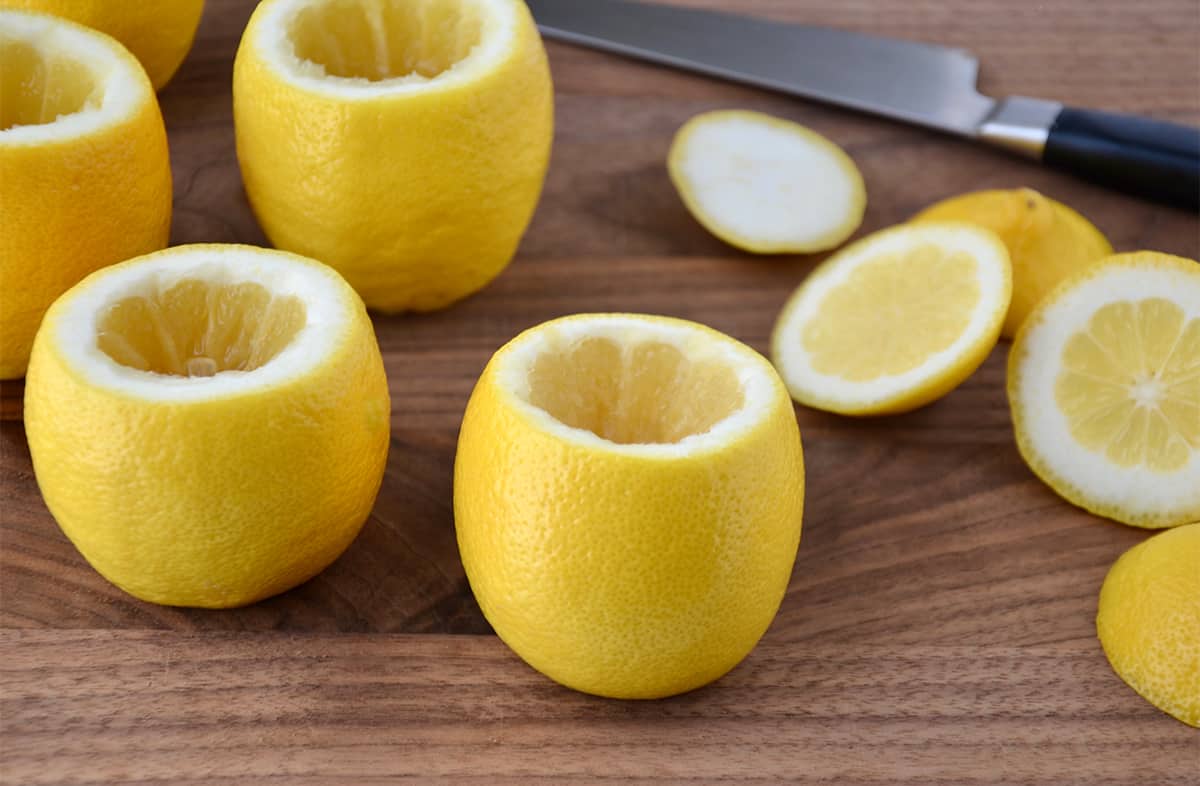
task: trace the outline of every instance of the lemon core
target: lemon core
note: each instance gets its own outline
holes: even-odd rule
[[[19,126],[45,125],[88,108],[96,108],[101,104],[95,81],[86,65],[60,52],[48,52],[30,42],[16,40],[0,33],[0,131]]]

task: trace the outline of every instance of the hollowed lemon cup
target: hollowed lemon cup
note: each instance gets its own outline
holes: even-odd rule
[[[553,321],[523,333],[493,356],[470,399],[458,444],[454,493],[458,540],[467,576],[484,613],[500,637],[532,667],[572,689],[614,698],[658,698],[692,690],[723,676],[750,652],[773,620],[788,583],[800,539],[804,486],[801,438],[787,391],[769,363],[751,349],[709,328],[681,320],[628,315],[585,315]]]

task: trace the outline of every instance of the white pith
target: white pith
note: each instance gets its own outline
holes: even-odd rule
[[[1011,292],[1009,264],[998,241],[986,231],[963,226],[931,224],[909,226],[870,237],[841,252],[813,272],[788,302],[773,337],[773,356],[782,377],[791,391],[804,391],[809,399],[865,408],[891,401],[944,374],[988,336],[1002,321]],[[854,381],[821,373],[814,368],[802,338],[805,326],[819,315],[820,308],[830,292],[843,285],[858,267],[883,255],[908,252],[930,243],[947,253],[965,252],[978,262],[976,271],[980,297],[964,330],[950,346],[929,356],[923,363],[901,374],[882,376],[868,381]]]
[[[1024,328],[1016,370],[1017,380],[1014,405],[1022,414],[1026,446],[1034,451],[1044,465],[1067,484],[1084,491],[1093,503],[1147,515],[1200,510],[1200,449],[1192,449],[1189,461],[1175,472],[1154,471],[1144,466],[1123,467],[1111,461],[1106,455],[1079,444],[1071,434],[1069,422],[1057,404],[1055,385],[1063,369],[1062,360],[1066,342],[1077,333],[1086,330],[1094,313],[1106,304],[1123,301],[1135,303],[1148,298],[1162,298],[1179,306],[1185,312],[1185,326],[1189,320],[1200,319],[1200,269],[1195,274],[1167,268],[1114,266],[1100,269],[1079,284],[1057,294],[1053,302],[1038,310]]]
[[[300,262],[292,255],[274,251],[198,245],[175,248],[93,274],[56,306],[48,319],[54,330],[52,339],[65,363],[89,384],[147,400],[177,402],[206,400],[265,389],[306,375],[326,362],[344,338],[352,321],[354,300],[346,294],[348,286],[331,270],[317,264]],[[99,348],[96,340],[99,322],[107,307],[125,298],[166,290],[186,280],[200,280],[215,284],[257,283],[275,295],[292,295],[304,303],[306,311],[305,325],[280,353],[253,371],[223,371],[209,377],[189,377],[152,373],[120,364]]]
[[[674,458],[719,449],[752,430],[771,415],[780,391],[772,369],[765,359],[731,339],[682,321],[659,321],[633,315],[612,314],[570,318],[555,321],[523,333],[500,352],[495,378],[513,407],[534,423],[540,430],[551,433],[568,442],[615,453],[652,458]],[[702,433],[690,435],[674,443],[616,443],[588,430],[567,425],[530,401],[529,378],[534,362],[542,352],[562,351],[581,341],[595,338],[607,339],[625,349],[650,340],[676,347],[691,362],[716,361],[735,371],[743,396],[743,405]]]
[[[46,54],[56,54],[85,65],[95,82],[94,92],[101,93],[100,106],[86,107],[67,115],[61,115],[53,122],[36,125],[18,125],[0,131],[0,146],[12,146],[50,143],[88,135],[117,124],[133,115],[139,106],[154,98],[148,79],[131,56],[123,56],[118,43],[97,33],[48,16],[12,10],[0,10],[0,43],[5,39],[20,41]]]
[[[718,234],[730,236],[745,244],[766,249],[800,247],[849,234],[861,219],[865,203],[862,179],[852,161],[832,143],[807,130],[776,119],[745,112],[719,112],[696,119],[682,132],[672,159],[676,175],[685,182],[684,192],[701,218]]]
[[[493,70],[509,56],[517,35],[520,19],[517,6],[510,0],[462,0],[480,9],[486,18],[481,41],[464,57],[434,77],[410,74],[374,81],[364,78],[351,78],[329,74],[322,65],[300,58],[290,37],[290,23],[302,9],[323,5],[324,0],[278,0],[262,10],[263,16],[255,28],[254,39],[249,43],[281,78],[294,86],[341,100],[363,100],[452,87],[472,80]]]

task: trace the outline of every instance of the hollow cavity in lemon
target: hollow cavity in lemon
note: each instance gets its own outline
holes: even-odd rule
[[[43,12],[68,19],[104,33],[118,40],[140,61],[156,90],[166,86],[190,50],[204,7],[204,0],[156,0],[152,2],[124,0],[0,0],[0,7]]]
[[[944,221],[961,221],[974,224],[995,232],[1008,248],[1013,268],[1013,289],[1012,300],[1002,331],[1003,337],[1012,338],[1038,302],[1064,280],[1112,253],[1111,244],[1096,227],[1074,210],[1031,189],[1023,188],[1012,190],[995,190],[970,193],[950,198],[927,208],[914,218],[913,222]]]
[[[743,111],[716,111],[694,117],[677,133],[668,160],[671,178],[690,212],[710,232],[733,246],[756,253],[806,253],[830,249],[844,242],[861,224],[866,206],[864,179],[851,158],[839,146],[804,126],[757,112]]]
[[[180,246],[101,270],[68,292],[51,307],[36,340],[26,385],[25,422],[37,480],[52,515],[84,556],[105,578],[140,599],[168,605],[213,607],[241,606],[291,588],[321,571],[349,545],[369,513],[381,481],[388,446],[389,404],[386,379],[372,328],[360,299],[334,271],[313,261],[285,253],[242,246]]]
[[[173,188],[164,125],[153,90],[138,62],[114,39],[54,16],[0,9],[0,280],[0,379],[23,377],[35,334],[46,309],[61,294],[95,269],[164,247],[168,240]]]
[[[719,678],[749,653],[773,619],[789,579],[800,536],[804,483],[800,435],[787,393],[771,366],[753,350],[709,328],[681,320],[633,315],[582,315],[549,322],[523,333],[494,355],[474,390],[462,426],[455,469],[454,502],[459,545],[473,592],[499,636],[534,668],[570,688],[610,697],[651,699],[691,690]]]
[[[1109,571],[1099,595],[1097,633],[1111,666],[1121,679],[1153,705],[1192,727],[1200,727],[1200,523],[1194,523],[1155,535],[1126,552]]]
[[[533,214],[548,163],[553,123],[552,87],[544,48],[528,9],[521,0],[267,0],[258,6],[242,39],[235,64],[234,101],[238,155],[249,199],[268,237],[278,247],[317,258],[339,269],[371,308],[387,311],[439,309],[484,287],[508,265]]]
[[[794,399],[809,406],[849,415],[872,415],[902,412],[928,404],[957,387],[984,361],[997,340],[1011,293],[1011,274],[1007,251],[993,233],[965,224],[930,224],[901,226],[873,234],[838,252],[815,270],[790,299],[779,316],[772,338],[773,359]]]
[[[1043,301],[1025,323],[1014,342],[1009,359],[1008,394],[1018,446],[1032,470],[1064,498],[1099,515],[1139,527],[1162,528],[1200,520],[1200,264],[1156,251],[1114,255],[1066,282]]]

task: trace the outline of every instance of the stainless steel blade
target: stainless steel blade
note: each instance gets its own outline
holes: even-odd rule
[[[546,36],[853,108],[973,138],[998,104],[975,89],[979,62],[969,51],[875,37],[832,29],[790,24],[706,10],[613,0],[526,0]]]

